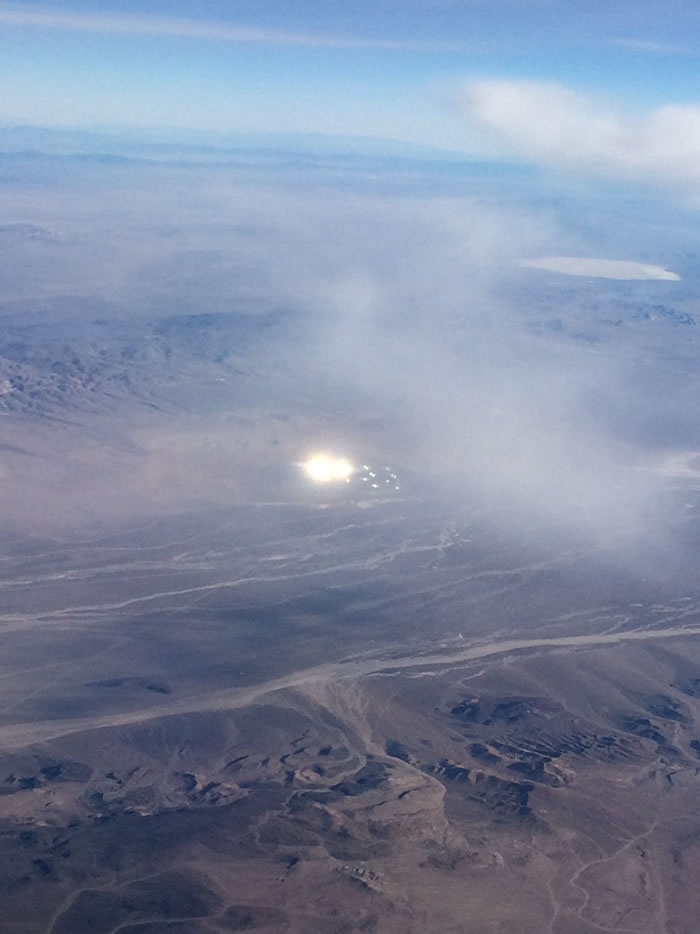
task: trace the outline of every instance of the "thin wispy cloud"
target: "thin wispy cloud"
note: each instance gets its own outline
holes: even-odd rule
[[[613,39],[611,44],[622,49],[634,52],[645,52],[663,54],[688,54],[692,51],[690,47],[682,44],[665,42],[640,38],[628,37],[630,38],[619,38]]]
[[[96,14],[54,9],[48,7],[40,9],[23,6],[0,6],[0,25],[110,35],[127,35],[147,37],[170,37],[227,42],[295,46],[313,48],[331,48],[424,51],[467,51],[467,44],[456,42],[437,42],[309,33],[260,28],[220,21],[207,21],[190,18],[135,14]]]

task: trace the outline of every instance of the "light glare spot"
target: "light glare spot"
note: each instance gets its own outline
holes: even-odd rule
[[[311,457],[301,465],[308,478],[317,483],[325,483],[342,481],[349,482],[351,476],[355,469],[350,461],[345,458],[340,458],[319,454]]]

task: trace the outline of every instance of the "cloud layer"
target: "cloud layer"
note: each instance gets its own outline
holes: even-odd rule
[[[668,104],[640,114],[622,112],[606,102],[556,83],[484,79],[470,81],[463,88],[461,107],[465,116],[510,152],[534,161],[593,174],[673,186],[689,186],[700,191],[700,105]]]
[[[320,169],[303,187],[299,175],[256,185],[249,169],[237,174],[227,167],[108,166],[76,168],[49,192],[26,192],[25,223],[42,222],[65,234],[59,253],[40,243],[15,243],[14,278],[5,285],[30,303],[42,286],[64,296],[84,295],[87,311],[111,303],[129,318],[284,310],[285,330],[250,354],[243,345],[227,406],[247,423],[259,425],[261,467],[293,463],[318,444],[353,458],[376,456],[432,483],[516,532],[544,527],[571,530],[591,541],[659,539],[663,533],[666,480],[644,466],[656,455],[657,423],[666,431],[682,417],[695,421],[697,382],[668,351],[663,334],[679,339],[672,327],[650,333],[659,344],[651,362],[631,344],[643,321],[592,344],[575,336],[580,302],[605,302],[611,291],[567,284],[565,296],[538,272],[519,268],[517,261],[529,255],[570,255],[574,245],[555,217],[522,189],[509,202],[498,185],[489,200],[486,178],[474,177],[471,197],[455,189],[447,196],[431,195],[429,187],[401,196],[390,182],[384,194],[376,177],[364,188],[358,174],[343,176],[343,186],[322,185]],[[185,474],[195,476],[197,494],[230,495],[207,454],[197,463],[188,455]],[[22,276],[28,251],[42,249],[47,282]],[[565,322],[560,333],[532,326],[556,316]],[[182,497],[180,473],[158,482]],[[94,173],[100,178],[100,212],[95,213]],[[214,383],[214,369],[205,385],[224,393],[229,382]],[[653,301],[673,301],[673,292],[655,293]],[[253,456],[247,452],[240,463],[249,475]],[[675,290],[677,282],[661,282],[654,289]],[[217,422],[229,426],[235,442],[237,421]],[[240,465],[225,466],[233,477]]]

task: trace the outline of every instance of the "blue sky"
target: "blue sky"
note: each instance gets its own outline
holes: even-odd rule
[[[9,124],[187,127],[233,131],[315,132],[388,137],[475,151],[494,145],[459,105],[462,84],[474,77],[558,83],[580,92],[601,95],[616,109],[633,115],[669,103],[692,103],[700,94],[696,83],[700,5],[692,2],[569,0],[347,0],[339,5],[326,0],[127,0],[78,0],[6,4],[0,1],[0,123]]]

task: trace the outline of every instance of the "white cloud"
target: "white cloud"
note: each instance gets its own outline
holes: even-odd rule
[[[526,81],[484,79],[470,81],[465,85],[461,99],[462,113],[511,152],[535,161],[601,175],[673,185],[700,186],[700,105],[666,105],[652,109],[640,115],[622,112],[605,102],[558,84]]]
[[[110,14],[74,12],[46,7],[41,9],[20,5],[0,6],[0,25],[106,34],[123,34],[148,37],[172,37],[240,43],[250,43],[325,48],[339,48],[444,51],[466,51],[467,47],[463,42],[429,42],[309,33],[258,28],[221,21],[199,20],[191,18],[136,14]]]

